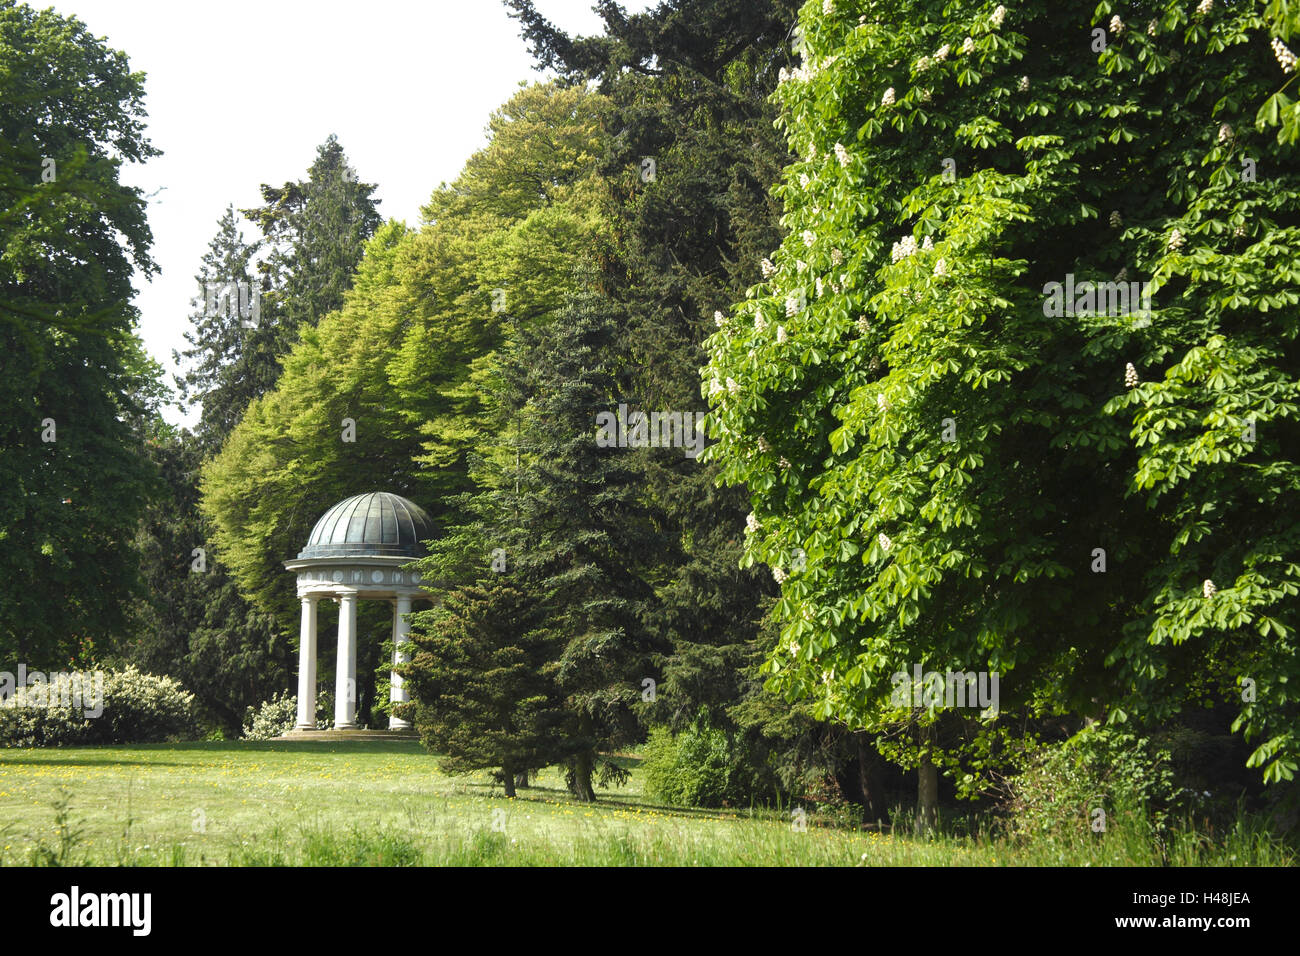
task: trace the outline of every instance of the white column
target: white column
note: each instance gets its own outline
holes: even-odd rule
[[[407,662],[410,658],[409,652],[406,646],[409,642],[409,624],[405,617],[410,613],[412,601],[410,595],[399,595],[396,600],[394,624],[394,651],[393,660],[394,664]],[[390,703],[404,703],[409,701],[409,692],[405,689],[401,676],[394,672],[390,672]],[[389,730],[401,730],[410,728],[410,722],[390,715]]]
[[[336,667],[335,730],[355,729],[356,701],[356,645],[357,641],[356,628],[357,595],[356,591],[344,591],[339,594],[340,603]]]
[[[301,603],[300,653],[296,729],[303,730],[316,730],[317,656],[317,598],[313,596],[302,596]]]

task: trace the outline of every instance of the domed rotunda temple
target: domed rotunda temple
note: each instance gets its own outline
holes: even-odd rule
[[[406,618],[415,600],[429,600],[419,573],[402,568],[426,554],[422,542],[436,536],[432,520],[425,511],[404,497],[382,491],[349,497],[330,508],[316,523],[303,550],[294,560],[283,562],[286,568],[297,573],[297,593],[301,603],[300,656],[296,731],[316,731],[317,603],[323,599],[336,599],[340,605],[338,631],[334,730],[355,729],[357,697],[357,601],[362,600],[387,600],[393,607],[394,663],[407,661],[408,625]],[[401,679],[395,672],[391,676],[390,701],[399,703],[409,700]],[[409,722],[390,716],[389,730],[409,729]]]

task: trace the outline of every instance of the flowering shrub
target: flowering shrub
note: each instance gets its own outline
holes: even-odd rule
[[[256,707],[247,707],[241,739],[252,740],[267,740],[281,736],[294,728],[297,718],[297,696],[289,691],[282,691]],[[332,696],[326,692],[318,692],[316,704],[317,727],[328,727],[332,709]]]
[[[278,737],[293,729],[296,722],[297,704],[296,696],[286,691],[282,691],[255,708],[251,706],[247,709],[242,736],[245,740],[265,740]]]
[[[198,709],[193,695],[173,678],[144,674],[133,666],[120,671],[103,673],[103,713],[96,717],[87,716],[84,707],[58,706],[29,706],[28,692],[22,691],[0,704],[0,747],[35,747],[167,742],[197,740],[201,733]]]

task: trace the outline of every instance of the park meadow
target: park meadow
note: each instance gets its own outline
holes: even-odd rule
[[[448,7],[443,56],[398,54],[435,16],[413,2],[360,11],[394,50],[303,51],[225,17],[178,76],[233,104],[243,74],[209,82],[206,49],[248,43],[250,62],[275,61],[236,164],[207,166],[212,110],[147,110],[159,85],[117,41],[61,8],[0,1],[0,866],[360,866],[1295,867],[1300,841],[1300,102],[1296,92],[1300,4],[1264,0],[1024,0],[601,0],[578,33],[562,0],[490,0]],[[464,133],[459,100],[518,69]],[[314,36],[348,42],[350,24],[306,13]],[[163,19],[122,30],[157,58]],[[172,287],[181,226],[196,231]]]

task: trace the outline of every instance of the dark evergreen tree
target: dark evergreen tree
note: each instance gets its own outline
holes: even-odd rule
[[[126,657],[146,672],[167,674],[181,680],[227,734],[238,735],[246,707],[260,703],[288,685],[291,663],[286,642],[278,641],[274,618],[253,608],[242,598],[215,551],[197,507],[201,443],[195,435],[163,426],[149,453],[160,469],[167,491],[147,504],[137,537],[145,596],[136,608],[135,640],[126,648]]]
[[[192,301],[196,308],[190,317],[192,328],[184,334],[190,348],[172,355],[176,364],[189,366],[177,380],[182,401],[202,408],[196,435],[206,455],[216,451],[254,398],[273,387],[279,373],[279,333],[262,312],[265,279],[257,276],[254,258],[257,247],[244,241],[233,205],[225,210],[196,277],[199,295]]]
[[[654,590],[648,579],[660,534],[643,499],[641,473],[627,450],[597,444],[596,416],[616,404],[623,391],[627,347],[620,334],[620,317],[611,309],[609,299],[594,288],[599,276],[591,269],[582,275],[582,288],[558,316],[540,327],[520,330],[504,359],[504,377],[512,392],[527,398],[520,405],[520,463],[514,507],[503,514],[501,547],[509,568],[540,598],[545,616],[544,630],[561,646],[555,673],[567,708],[564,751],[571,789],[581,801],[595,800],[592,781],[600,752],[635,740],[636,728],[632,707],[640,697],[642,680],[653,672],[651,654],[660,649],[647,625],[654,602]],[[619,770],[608,760],[600,768],[602,779],[618,778]]]
[[[257,225],[265,237],[266,257],[258,264],[272,290],[268,296],[282,352],[290,347],[302,325],[315,326],[323,315],[339,309],[367,243],[382,222],[373,193],[377,185],[359,182],[333,133],[319,148],[306,180],[261,187],[264,206],[241,211]]]
[[[147,515],[139,534],[150,598],[137,609],[138,637],[130,653],[141,665],[173,674],[185,680],[227,732],[238,733],[245,709],[287,686],[292,669],[291,648],[272,615],[255,607],[239,592],[197,507],[201,461],[218,452],[253,400],[274,388],[281,371],[281,358],[293,343],[303,321],[314,327],[320,316],[341,306],[367,241],[379,223],[368,186],[357,182],[333,136],[322,146],[305,182],[262,188],[269,206],[251,212],[263,234],[255,244],[245,243],[233,208],[226,209],[196,277],[199,289],[186,351],[174,357],[190,366],[178,380],[182,398],[203,408],[196,432],[174,434],[159,452],[170,491]],[[362,698],[374,697],[369,668]]]
[[[173,358],[188,366],[177,380],[182,401],[202,408],[196,431],[164,428],[151,452],[166,482],[166,492],[146,509],[138,535],[146,596],[136,608],[136,637],[127,653],[142,669],[173,675],[190,687],[213,719],[227,734],[239,734],[246,707],[257,704],[287,686],[292,663],[288,643],[277,639],[276,621],[244,600],[220,559],[207,524],[198,513],[198,477],[203,458],[216,452],[254,398],[271,388],[279,374],[279,332],[262,312],[263,279],[255,276],[255,246],[244,241],[233,206],[226,209],[196,277],[198,292],[186,337],[191,347]]]
[[[545,20],[529,0],[508,0],[539,62],[572,82],[596,80],[615,105],[602,173],[611,190],[606,211],[616,233],[618,254],[606,262],[604,288],[628,316],[630,367],[625,400],[639,408],[705,412],[698,371],[707,359],[702,343],[715,330],[714,317],[763,274],[763,257],[781,241],[780,203],[770,190],[792,157],[774,122],[778,112],[770,100],[782,67],[796,64],[792,42],[799,3],[794,0],[688,0],[625,17],[612,2],[598,5],[606,30],[600,37],[570,38]],[[771,638],[760,634],[765,609],[776,585],[759,569],[740,567],[749,494],[743,489],[717,487],[718,466],[688,458],[674,448],[632,452],[666,531],[657,557],[658,609],[651,626],[659,642],[671,648],[657,660],[664,679],[653,704],[641,708],[646,719],[679,729],[697,718],[744,740],[742,751],[761,761],[748,768],[757,798],[798,790],[820,776],[836,777],[849,800],[878,807],[882,797],[868,793],[860,768],[877,762],[871,742],[773,699],[754,670]]]
[[[541,608],[529,595],[512,586],[507,578],[490,573],[477,582],[448,591],[437,608],[414,615],[412,660],[398,668],[414,698],[400,713],[412,721],[429,750],[442,756],[440,767],[451,774],[493,768],[508,797],[516,796],[516,778],[555,762],[559,734],[565,718],[555,674],[558,649],[555,637],[541,628]]]

